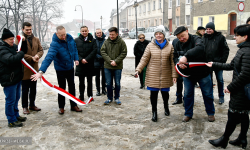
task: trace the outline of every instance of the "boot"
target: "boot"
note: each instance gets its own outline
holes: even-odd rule
[[[229,141],[230,144],[237,146],[242,146],[242,149],[246,149],[247,143],[247,138],[246,137],[242,138],[240,138],[240,135],[238,138],[232,141]]]
[[[101,96],[100,92],[98,91],[97,90],[96,96]]]
[[[153,113],[152,117],[152,121],[155,122],[157,122],[157,112],[155,111],[156,112],[151,112]]]
[[[219,99],[219,103],[221,106],[224,102],[224,97],[220,97]]]
[[[223,135],[223,136],[218,139],[213,140],[209,140],[209,143],[216,147],[221,147],[225,149],[226,148],[228,144],[229,138],[228,138]]]
[[[168,116],[170,115],[170,112],[168,106],[165,108],[165,115]]]

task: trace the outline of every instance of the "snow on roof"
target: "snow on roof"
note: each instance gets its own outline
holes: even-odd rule
[[[134,3],[136,0],[132,0],[129,2],[125,2],[124,5],[122,5],[119,9],[119,13],[121,13],[121,11],[128,7],[129,6],[135,5],[134,4]],[[143,0],[137,0],[138,4],[140,2],[145,1]],[[117,14],[118,13],[114,13],[113,16],[116,16]]]

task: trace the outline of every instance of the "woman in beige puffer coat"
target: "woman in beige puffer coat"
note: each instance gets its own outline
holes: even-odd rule
[[[140,73],[141,73],[143,69],[147,64],[146,79],[145,84],[147,87],[147,89],[151,91],[150,96],[151,103],[152,107],[152,112],[153,114],[152,121],[157,122],[157,106],[158,92],[161,91],[164,103],[165,113],[166,116],[169,116],[170,114],[168,106],[169,92],[171,86],[173,86],[173,82],[176,82],[178,75],[175,69],[175,66],[173,60],[173,55],[174,49],[172,45],[166,40],[165,35],[166,33],[164,28],[158,27],[155,31],[155,38],[148,45],[136,69],[136,76]]]

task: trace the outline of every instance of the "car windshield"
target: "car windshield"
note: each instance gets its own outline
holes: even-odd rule
[[[144,31],[144,28],[138,28],[138,31]]]

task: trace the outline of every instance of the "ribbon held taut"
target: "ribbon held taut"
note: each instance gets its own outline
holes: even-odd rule
[[[184,64],[188,67],[186,69],[182,69],[179,67],[179,63],[176,64],[175,68],[178,73],[179,74],[184,77],[190,77],[190,74],[186,74],[188,73],[188,69],[190,68],[197,67],[206,66],[205,62],[191,62]]]
[[[92,97],[89,98],[86,103],[80,100],[63,89],[57,86],[53,85],[49,82],[42,76],[41,81],[43,85],[51,90],[56,92],[65,97],[68,98],[76,103],[80,105],[86,105],[90,103],[93,99]],[[24,65],[28,68],[35,74],[37,73],[37,71],[25,61],[24,57],[21,61],[23,65]],[[22,50],[21,49],[22,40],[22,36],[18,35],[17,34],[18,46],[18,51]]]

